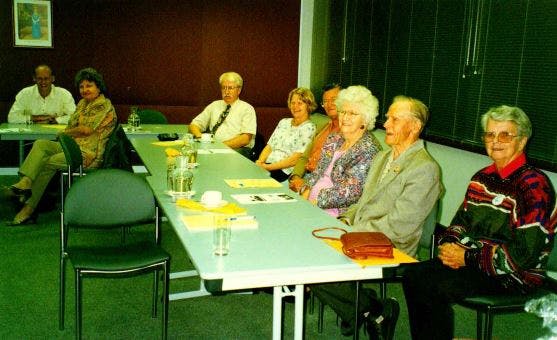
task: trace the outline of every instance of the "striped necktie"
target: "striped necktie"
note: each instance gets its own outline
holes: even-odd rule
[[[217,130],[224,121],[229,113],[230,109],[230,104],[228,104],[225,109],[220,116],[217,122],[213,127],[211,131],[212,134],[214,135]]]

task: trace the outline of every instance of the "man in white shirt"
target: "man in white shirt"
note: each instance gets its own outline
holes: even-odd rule
[[[25,123],[31,121],[38,124],[67,124],[69,118],[76,108],[74,100],[70,92],[65,89],[60,87],[56,87],[52,84],[55,78],[50,67],[44,64],[36,67],[33,79],[36,84],[22,89],[16,96],[15,101],[8,114],[8,123]]]
[[[256,133],[257,123],[255,109],[249,104],[239,99],[243,83],[241,76],[235,72],[228,72],[222,74],[219,79],[219,83],[221,88],[222,100],[215,101],[210,104],[198,115],[193,119],[189,126],[189,130],[196,138],[200,138],[202,133],[206,132],[214,135],[215,140],[220,141],[249,158],[249,156],[254,145],[254,137]]]

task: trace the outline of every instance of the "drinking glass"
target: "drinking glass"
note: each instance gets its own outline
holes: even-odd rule
[[[222,256],[228,255],[230,248],[231,229],[230,222],[229,218],[225,216],[221,215],[214,215],[213,236],[213,252],[215,255]]]

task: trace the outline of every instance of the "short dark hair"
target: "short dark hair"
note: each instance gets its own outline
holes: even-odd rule
[[[323,93],[336,88],[341,89],[342,89],[342,87],[339,83],[335,83],[333,82],[334,83],[329,83],[324,86],[323,87],[322,89]]]
[[[52,77],[54,74],[52,70],[48,65],[44,64],[41,64],[36,67],[35,68],[33,74],[33,79],[36,75],[36,73],[39,68],[43,68],[47,69],[50,73]]]
[[[99,89],[101,93],[105,93],[107,90],[103,77],[99,72],[92,68],[88,67],[78,71],[75,77],[75,85],[79,90],[80,83],[85,80],[89,81],[94,82]]]

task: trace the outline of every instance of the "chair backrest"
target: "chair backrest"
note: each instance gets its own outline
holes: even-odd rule
[[[63,150],[67,164],[71,169],[75,170],[82,166],[83,162],[81,151],[78,145],[72,137],[66,134],[59,134],[59,141]]]
[[[168,124],[168,120],[167,119],[162,112],[156,110],[148,109],[138,109],[137,113],[140,118],[140,123],[143,124]]]
[[[100,169],[84,177],[70,188],[65,200],[62,218],[64,226],[73,226],[89,228],[114,228],[151,222],[156,218],[157,211],[154,196],[144,177],[119,169]]]
[[[257,160],[261,152],[264,148],[266,144],[263,136],[261,133],[257,132],[255,136],[255,138],[254,147],[252,148],[251,157],[250,159],[253,161]]]
[[[557,272],[557,242],[554,241],[552,251],[550,252],[548,260],[546,266],[546,270],[549,271]]]
[[[122,124],[117,124],[108,139],[103,156],[102,168],[114,168],[129,171],[133,171],[131,161],[131,151],[132,147],[121,125]]]
[[[434,235],[436,227],[438,220],[438,210],[439,202],[436,202],[430,211],[424,222],[422,234],[419,243],[419,247],[427,249],[429,258],[433,258],[434,248]]]

